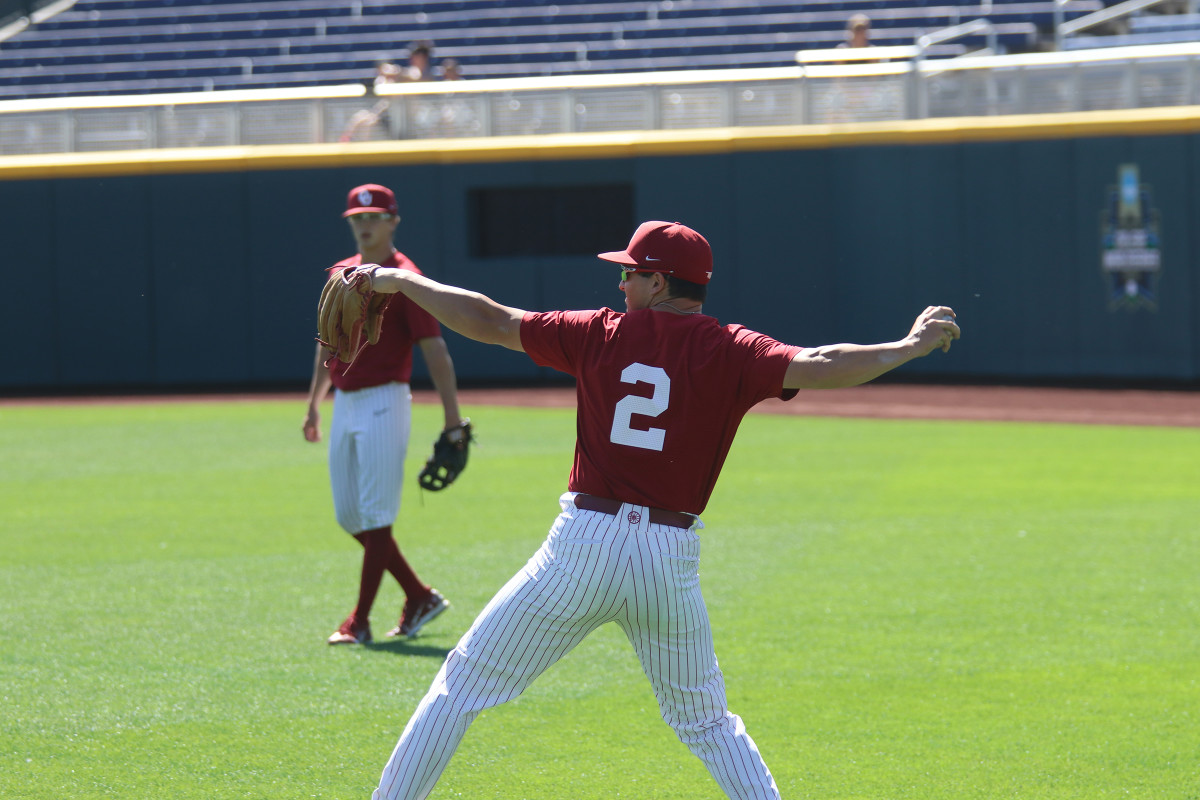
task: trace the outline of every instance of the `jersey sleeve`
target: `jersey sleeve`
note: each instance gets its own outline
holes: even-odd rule
[[[769,398],[792,399],[799,393],[796,389],[783,389],[783,382],[789,365],[796,355],[802,351],[802,347],[783,343],[768,336],[740,326],[736,331],[736,338],[750,356],[746,366],[756,378],[752,383],[745,383],[754,393],[749,402],[755,404]]]
[[[521,342],[524,350],[536,364],[552,368],[576,377],[589,330],[602,319],[607,309],[596,311],[526,312],[521,323]]]

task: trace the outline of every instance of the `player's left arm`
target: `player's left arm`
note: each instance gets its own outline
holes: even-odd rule
[[[918,316],[907,336],[899,341],[868,345],[848,344],[835,344],[803,350],[792,359],[785,374],[784,389],[849,387],[868,382],[910,361],[927,355],[938,348],[947,353],[953,341],[960,338],[961,332],[952,309],[945,306],[930,306]]]
[[[457,392],[457,381],[451,357],[445,341],[441,336],[422,338],[418,342],[432,381],[441,401],[445,417],[444,431],[457,426],[462,422],[459,410]]]
[[[520,328],[525,311],[505,306],[484,295],[438,282],[408,270],[378,266],[371,264],[358,268],[371,276],[371,287],[373,291],[385,293],[403,293],[447,327],[466,337],[489,344],[497,344],[523,353]]]

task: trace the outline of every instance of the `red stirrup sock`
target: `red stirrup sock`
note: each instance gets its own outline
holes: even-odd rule
[[[389,528],[387,540],[385,544],[387,551],[387,569],[399,583],[408,598],[423,598],[429,594],[430,587],[421,582],[399,549],[398,545]]]
[[[383,575],[388,565],[387,541],[392,541],[390,527],[364,531],[354,536],[364,547],[358,602],[354,613],[360,624],[366,624],[382,581]]]

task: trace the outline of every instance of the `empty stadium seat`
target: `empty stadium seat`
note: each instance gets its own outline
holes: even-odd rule
[[[377,59],[403,60],[410,42],[425,39],[435,43],[434,61],[453,56],[467,77],[497,77],[639,70],[793,65],[796,49],[832,47],[842,41],[848,15],[863,10],[873,19],[872,40],[878,44],[910,44],[924,33],[972,19],[987,18],[996,24],[1002,48],[1025,49],[1050,32],[1055,0],[994,0],[986,5],[935,0],[808,0],[803,4],[748,0],[697,0],[652,2],[579,0],[447,0],[436,2],[288,0],[80,0],[73,8],[0,43],[0,98],[176,91],[356,82],[370,78]],[[1101,0],[1078,0],[1069,6],[1071,18],[1099,9]],[[978,37],[960,42],[954,51],[983,45]]]

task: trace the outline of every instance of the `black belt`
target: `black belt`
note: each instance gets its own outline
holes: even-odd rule
[[[615,516],[619,513],[623,505],[621,501],[585,494],[576,494],[574,500],[576,507],[583,510],[593,511]],[[652,523],[687,529],[692,527],[695,522],[695,517],[689,514],[652,507],[648,507],[649,521]]]

